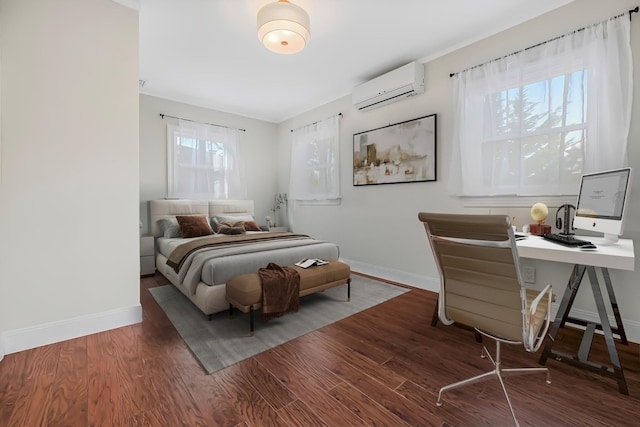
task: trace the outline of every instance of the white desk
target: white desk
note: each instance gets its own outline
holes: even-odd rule
[[[552,356],[557,360],[586,368],[601,375],[615,379],[621,393],[628,395],[628,390],[614,340],[615,333],[623,344],[628,344],[608,269],[634,270],[634,252],[633,241],[629,239],[620,239],[616,244],[605,246],[602,238],[577,236],[577,238],[590,241],[598,247],[593,251],[585,251],[545,240],[537,236],[530,236],[517,242],[519,257],[548,261],[569,263],[574,265],[571,275],[554,321],[546,341],[539,363],[544,365],[548,357]],[[570,317],[571,307],[586,271],[588,275],[600,320],[600,324]],[[575,355],[571,355],[551,350],[557,333],[567,322],[582,325],[585,329],[580,347]],[[588,360],[595,329],[601,330],[605,338],[612,366],[609,367],[594,363]],[[609,321],[596,269],[599,268],[606,287],[616,324],[612,326]]]
[[[616,244],[606,246],[601,244],[602,238],[587,236],[576,236],[576,238],[589,241],[596,245],[597,249],[593,251],[584,251],[577,248],[565,246],[545,240],[539,236],[529,235],[527,238],[517,241],[518,253],[521,258],[528,258],[542,260],[575,264],[579,264],[634,271],[634,252],[633,241],[630,239],[620,239]]]

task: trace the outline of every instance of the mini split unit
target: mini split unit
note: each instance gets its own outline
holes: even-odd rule
[[[352,99],[353,103],[358,110],[365,111],[405,99],[406,98],[424,92],[425,88],[424,81],[424,65],[413,62],[408,64],[373,79],[354,88],[352,94]]]

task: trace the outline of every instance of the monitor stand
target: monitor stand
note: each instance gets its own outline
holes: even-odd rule
[[[604,240],[598,244],[602,246],[607,246],[616,244],[617,243],[619,238],[618,235],[605,233],[604,236]]]

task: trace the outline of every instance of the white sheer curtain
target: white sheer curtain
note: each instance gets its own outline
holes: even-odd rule
[[[179,120],[178,126],[168,125],[168,197],[199,199],[245,199],[247,195],[243,161],[240,150],[239,133],[237,129],[211,125],[183,120]]]
[[[464,71],[454,76],[454,143],[450,179],[450,192],[463,196],[528,195],[565,195],[577,193],[581,173],[615,168],[627,165],[627,141],[630,125],[633,86],[629,16],[625,14],[505,57]]]
[[[341,196],[340,190],[339,133],[339,116],[335,116],[294,130],[293,136],[289,193],[289,200],[295,200],[325,202],[337,202]]]

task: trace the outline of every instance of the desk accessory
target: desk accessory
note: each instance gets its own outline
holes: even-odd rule
[[[588,244],[580,246],[579,245],[579,249],[582,251],[593,251],[597,250],[597,246],[592,244]]]
[[[538,235],[542,235],[551,233],[551,226],[544,224],[544,222],[548,216],[548,210],[547,206],[543,203],[535,203],[531,209],[531,218],[538,223],[529,225],[530,234]]]
[[[563,204],[557,209],[556,214],[556,228],[561,230],[560,234],[565,235],[571,235],[576,234],[571,232],[573,229],[573,222],[571,219],[571,208],[575,212],[576,208],[574,205],[568,204]],[[561,210],[564,210],[563,217],[559,216]]]

